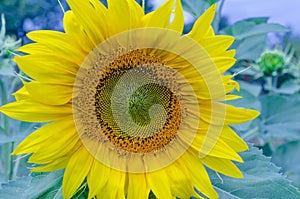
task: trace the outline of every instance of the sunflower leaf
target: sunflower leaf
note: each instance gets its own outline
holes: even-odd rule
[[[60,188],[63,174],[62,170],[57,172],[53,172],[45,174],[35,174],[31,176],[23,177],[7,183],[1,184],[0,191],[0,198],[19,199],[34,199],[39,198],[48,199],[52,198],[61,199]]]
[[[299,168],[300,162],[299,154],[300,148],[300,141],[299,140],[295,141],[288,142],[278,147],[272,155],[272,161],[283,168],[280,170],[285,173],[290,180],[298,187],[300,187],[300,166]]]
[[[198,1],[192,0],[183,0],[182,3],[183,9],[191,14],[195,17],[199,17],[202,13],[203,14],[206,9],[210,7],[210,5],[214,4],[215,3],[220,0],[196,0]]]
[[[260,98],[262,105],[262,110],[260,120],[261,118],[261,128],[262,126],[261,132],[264,132],[264,137],[274,139],[282,139],[291,141],[300,139],[300,125],[299,121],[300,115],[300,94],[297,94],[288,96],[268,95]]]
[[[267,23],[268,18],[251,18],[239,21],[232,25],[222,30],[221,33],[224,34],[231,35],[235,37],[235,41],[232,47],[236,49],[237,53],[236,58],[243,60],[257,60],[263,51],[265,47],[265,39],[268,33],[273,32],[289,32],[289,29],[279,24],[275,24]]]
[[[241,153],[244,163],[237,163],[237,165],[243,173],[244,178],[240,179],[231,178],[226,176],[221,175],[221,180],[214,172],[210,172],[210,176],[213,184],[216,190],[219,194],[221,199],[248,199],[257,198],[261,199],[278,198],[300,199],[300,193],[291,183],[286,177],[279,173],[280,169],[270,162],[270,158],[264,156],[261,151],[254,147],[250,147],[250,150],[245,152]]]

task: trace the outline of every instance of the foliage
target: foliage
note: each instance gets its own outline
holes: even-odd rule
[[[220,193],[220,198],[225,199],[237,199],[241,198],[245,199],[256,198],[289,198],[293,199],[300,198],[300,194],[296,188],[292,186],[288,180],[283,176],[279,172],[279,168],[270,162],[270,158],[263,156],[261,151],[254,147],[250,147],[250,150],[242,153],[242,157],[245,162],[241,164],[237,164],[243,173],[244,177],[243,179],[238,179],[232,178],[225,176],[218,176],[212,173],[210,174],[213,183],[216,189]]]

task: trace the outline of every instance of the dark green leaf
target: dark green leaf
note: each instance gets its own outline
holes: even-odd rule
[[[6,134],[0,133],[0,144],[15,142],[17,142],[23,139],[24,139],[24,135],[8,136],[4,135]]]
[[[13,65],[10,59],[1,59],[0,57],[0,75],[7,76],[13,76],[15,75],[15,71],[14,64]]]
[[[266,35],[254,35],[256,36],[252,36],[245,39],[240,42],[239,43],[236,48],[236,53],[237,51],[235,58],[243,60],[243,59],[248,60],[257,60],[260,56],[265,48],[265,43]]]
[[[265,22],[267,22],[267,18],[249,18],[251,19],[246,19],[242,21],[237,22],[231,26],[228,27],[221,31],[226,34],[228,34],[234,36],[236,40],[240,40],[245,39],[245,38],[254,36],[264,34],[264,35],[270,32],[287,32],[290,30],[289,29],[279,24],[269,24]]]
[[[237,22],[231,26],[228,27],[219,32],[230,35],[235,36],[235,42],[232,47],[236,49],[237,53],[236,58],[243,60],[251,60],[255,61],[259,58],[265,47],[265,40],[268,33],[273,32],[287,32],[290,30],[279,24],[270,24],[266,23],[269,18],[249,18],[251,19],[246,19],[242,21]]]
[[[221,175],[222,180],[214,173],[210,171],[211,180],[219,194],[221,199],[266,199],[277,198],[300,199],[300,193],[284,176],[279,173],[279,169],[275,165],[270,162],[270,158],[265,157],[258,149],[254,147],[250,147],[250,150],[245,152],[241,153],[244,163],[237,163],[237,165],[243,173],[244,178],[240,179],[232,178],[225,176]]]
[[[258,24],[267,23],[267,22],[269,18],[270,17],[259,17],[255,18],[250,18],[243,20],[249,22],[255,22],[253,23]]]
[[[270,32],[287,32],[291,31],[287,28],[281,25],[277,24],[270,24],[262,23],[264,24],[259,24],[254,27],[249,31],[240,33],[240,34],[235,35],[235,37],[237,40],[241,40],[246,38],[249,37],[264,34],[266,34]]]
[[[286,81],[281,85],[279,89],[276,90],[277,93],[284,94],[289,94],[289,95],[297,93],[300,89],[300,86],[297,80],[289,80],[287,81]]]
[[[300,153],[299,155],[300,147],[300,141],[298,140],[299,141],[294,141],[286,143],[282,145],[276,149],[272,156],[272,161],[279,166],[282,167],[282,170],[288,177],[296,186],[300,187]]]
[[[183,0],[182,3],[183,9],[191,14],[195,17],[199,17],[212,3],[210,2],[216,2],[216,0]]]
[[[219,1],[220,0],[203,0],[208,3],[210,4],[208,5],[211,5]]]
[[[299,120],[300,116],[300,95],[283,96],[273,95],[268,95],[261,98],[262,105],[261,120],[263,129],[262,130],[263,133],[270,137],[283,139],[290,140],[300,139],[300,124]]]
[[[25,199],[24,196],[24,191],[28,189],[32,178],[28,176],[29,177],[25,177],[19,178],[17,180],[9,182],[10,183],[1,184],[0,193],[0,198],[19,199]]]
[[[12,181],[8,183],[2,184],[0,190],[0,198],[19,199],[26,199],[49,198],[53,198],[52,196],[58,195],[57,199],[61,195],[58,193],[60,189],[63,173],[62,171],[58,171],[56,172],[47,173],[41,174],[35,174],[32,176],[24,177],[22,178],[18,178],[14,181]]]

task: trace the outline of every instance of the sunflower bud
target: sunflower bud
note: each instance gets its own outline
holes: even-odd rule
[[[274,50],[276,51],[272,51],[264,52],[261,56],[258,62],[259,69],[267,76],[276,75],[277,73],[281,73],[286,63],[285,62],[284,54],[282,52],[278,51]]]
[[[1,23],[2,25],[0,31],[0,56],[4,58],[9,58],[10,52],[14,51],[15,50],[20,46],[21,42],[21,40],[16,40],[16,38],[12,36],[8,36],[6,35],[5,20],[3,13],[1,16]]]

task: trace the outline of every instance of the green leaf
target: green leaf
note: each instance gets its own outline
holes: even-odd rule
[[[265,45],[266,35],[256,35],[252,36],[240,41],[237,46],[236,48],[236,52],[237,52],[235,57],[238,59],[243,60],[257,60],[265,49]]]
[[[270,32],[287,32],[291,31],[287,28],[279,24],[270,24],[264,23],[262,24],[258,24],[251,28],[251,30],[247,31],[243,31],[239,34],[236,34],[235,37],[237,40],[241,40],[246,38],[249,37],[255,36],[257,35],[266,34]]]
[[[253,23],[258,24],[267,23],[267,22],[269,18],[270,17],[257,17],[253,18],[250,18],[243,20],[249,22],[255,22]]]
[[[56,172],[47,173],[39,174],[33,174],[33,176],[18,178],[15,180],[5,184],[1,184],[0,193],[0,198],[19,199],[28,199],[47,198],[52,199],[56,195],[57,199],[61,196],[59,192],[61,185],[63,173],[61,170]]]
[[[272,95],[268,95],[261,98],[262,105],[261,120],[261,124],[262,128],[261,131],[266,135],[264,136],[275,138],[289,140],[296,140],[300,139],[300,124],[299,120],[300,116],[300,95],[299,94],[295,95],[286,96]]]
[[[221,33],[231,35],[235,37],[235,43],[231,46],[237,50],[236,58],[243,60],[256,60],[259,58],[265,47],[265,40],[268,33],[273,32],[287,32],[290,30],[285,27],[279,24],[268,24],[267,22],[268,18],[250,18],[238,22],[222,30]]]
[[[288,80],[286,81],[281,85],[279,89],[276,90],[277,93],[283,94],[287,94],[289,95],[297,93],[299,90],[300,92],[300,86],[297,80]]]
[[[193,16],[198,18],[199,16],[203,14],[206,9],[210,7],[210,5],[211,5],[217,2],[219,0],[183,0],[182,3],[183,9],[193,15]]]
[[[4,135],[6,134],[0,133],[0,144],[9,143],[14,142],[19,139],[19,138],[15,136],[10,136],[12,137],[8,136]]]
[[[291,31],[287,28],[279,24],[268,24],[267,22],[268,18],[251,18],[240,21],[239,21],[232,25],[222,30],[222,33],[229,34],[235,37],[236,40],[241,40],[252,36],[264,34],[264,35],[270,32],[287,32]]]
[[[14,76],[15,74],[15,70],[14,65],[11,61],[10,59],[4,59],[0,58],[0,75],[7,76]]]
[[[215,4],[215,3],[219,1],[220,0],[203,0],[208,3],[209,3],[209,5]]]
[[[29,134],[34,131],[34,129],[39,127],[43,124],[30,123],[26,122],[14,121],[14,126],[11,126],[15,135],[13,136],[8,136],[3,133],[1,133],[1,127],[0,130],[0,144],[15,142],[17,144],[21,141]]]
[[[300,141],[298,140],[299,141],[294,141],[286,143],[278,147],[272,155],[272,161],[282,168],[282,170],[287,176],[296,186],[300,187],[300,166],[299,168],[300,162],[300,157],[299,153],[300,149]]]
[[[30,184],[31,178],[31,177],[27,176],[29,177],[21,177],[14,181],[12,181],[6,184],[1,184],[0,193],[0,198],[18,199],[25,199],[24,196],[24,191],[27,189],[29,184]]]
[[[250,150],[245,152],[241,153],[244,163],[237,163],[237,165],[243,173],[244,178],[240,179],[232,178],[225,176],[221,175],[221,178],[217,176],[214,172],[210,171],[210,175],[212,182],[216,189],[222,199],[254,199],[252,198],[261,199],[281,198],[296,199],[300,199],[300,193],[284,176],[279,173],[279,168],[270,162],[270,158],[265,157],[258,149],[254,147],[250,147]]]

